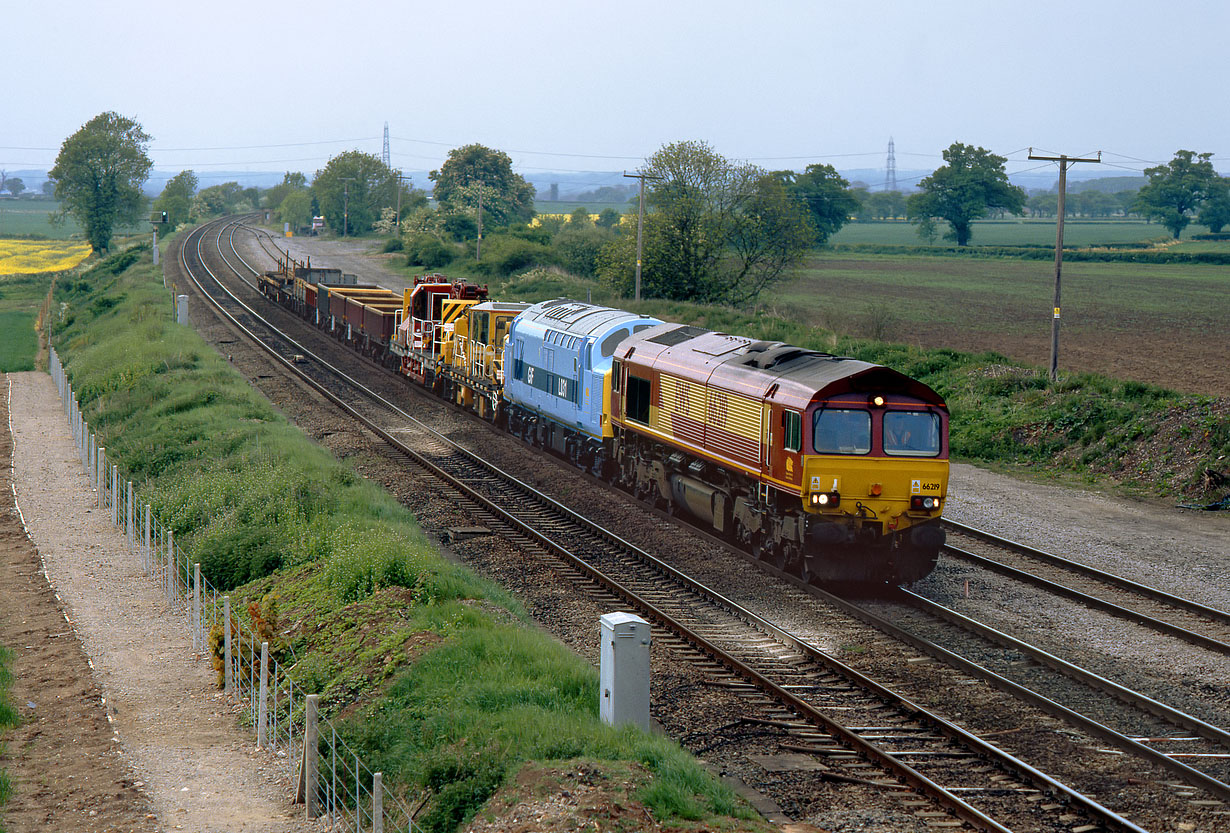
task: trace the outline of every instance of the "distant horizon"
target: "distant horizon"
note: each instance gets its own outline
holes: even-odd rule
[[[568,192],[561,191],[560,201],[568,201],[568,194],[578,194],[622,183],[622,171],[548,171],[521,174],[536,188],[538,200],[544,200],[544,192],[552,183],[571,186]],[[281,182],[286,169],[249,171],[217,171],[210,174],[208,182],[198,173],[199,189],[226,182],[237,182],[246,187],[268,188]],[[1070,167],[1068,174],[1068,182],[1082,182],[1100,179],[1145,178],[1141,173],[1117,170],[1113,173],[1101,169],[1096,165]],[[1049,190],[1058,184],[1057,168],[1050,171],[1034,171],[1009,175],[1010,182],[1030,190]],[[838,173],[853,185],[861,181],[872,193],[884,190],[885,169],[868,168],[838,169]],[[143,187],[145,193],[153,197],[160,194],[166,182],[181,171],[155,167]],[[6,172],[8,178],[20,177],[28,193],[39,191],[47,173],[34,168]],[[897,169],[898,192],[911,192],[919,180],[932,173],[934,169]],[[403,174],[410,178],[414,188],[430,192],[429,170],[403,170]],[[608,182],[572,182],[577,177],[617,177],[621,179]],[[310,178],[314,172],[304,172]]]

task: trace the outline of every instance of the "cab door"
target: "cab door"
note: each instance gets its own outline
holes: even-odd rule
[[[770,414],[770,476],[781,484],[789,484],[797,489],[801,482],[802,474],[802,417],[798,411],[774,404]]]

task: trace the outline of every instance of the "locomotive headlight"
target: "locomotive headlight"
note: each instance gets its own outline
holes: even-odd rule
[[[811,496],[811,502],[813,506],[817,506],[825,508],[832,508],[838,506],[840,502],[840,495],[836,492],[830,493],[813,493]]]
[[[876,408],[884,407],[886,400],[882,395],[877,395],[872,399],[872,403]]]
[[[911,498],[911,504],[910,508],[916,510],[932,511],[938,509],[940,505],[940,498],[927,496],[927,497],[915,496]]]

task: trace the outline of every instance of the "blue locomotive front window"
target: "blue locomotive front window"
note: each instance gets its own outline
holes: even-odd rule
[[[813,426],[813,441],[815,452],[823,454],[843,454],[862,455],[870,452],[871,444],[871,413],[862,410],[825,408],[815,412]]]
[[[940,452],[940,418],[938,414],[924,411],[897,411],[884,413],[884,450],[887,455],[897,456],[936,457]]]

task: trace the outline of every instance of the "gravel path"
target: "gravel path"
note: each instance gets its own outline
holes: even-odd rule
[[[213,671],[194,653],[180,611],[170,610],[153,583],[141,575],[139,562],[126,551],[125,539],[98,510],[71,437],[54,383],[45,373],[10,374],[15,491],[31,537],[45,560],[47,578],[62,600],[90,659],[112,724],[131,765],[135,782],[148,796],[160,830],[275,832],[302,830],[301,812],[288,803],[289,788],[276,777],[273,762],[256,752],[248,731],[239,728],[232,710],[213,685]],[[72,744],[77,728],[65,725],[63,743]]]

